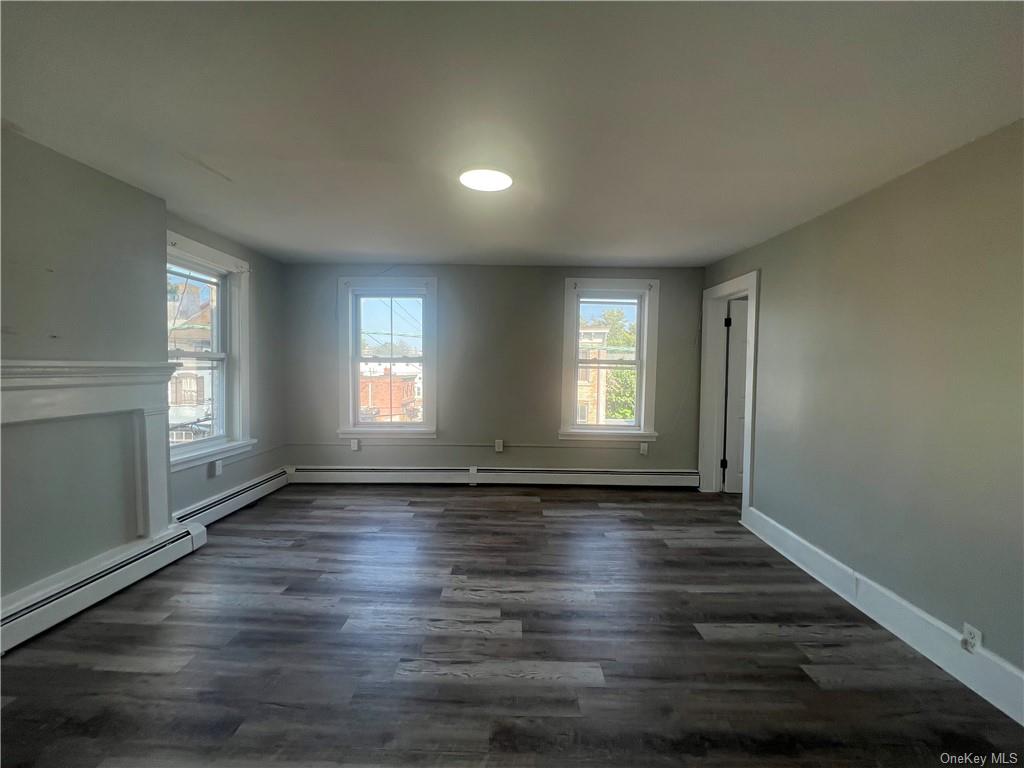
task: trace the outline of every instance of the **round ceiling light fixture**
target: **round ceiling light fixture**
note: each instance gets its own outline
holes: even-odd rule
[[[513,182],[512,178],[506,173],[495,169],[481,168],[475,168],[464,171],[458,179],[462,185],[473,190],[485,192],[493,192],[502,191],[509,188]]]

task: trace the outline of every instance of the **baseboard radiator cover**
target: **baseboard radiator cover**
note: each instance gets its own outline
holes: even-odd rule
[[[0,651],[5,652],[27,640],[201,547],[206,541],[206,528],[197,524],[173,526],[158,537],[124,545],[111,552],[72,567],[16,592],[5,598],[0,621]]]
[[[180,523],[198,523],[205,526],[252,503],[287,484],[289,480],[288,472],[282,467],[247,482],[173,513],[174,519]]]
[[[962,648],[960,632],[912,603],[843,563],[753,507],[743,510],[742,524],[777,551],[821,583],[877,622],[962,683],[1018,722],[1024,724],[1024,670],[984,647],[970,653]]]
[[[290,483],[378,483],[383,484],[398,483],[451,484],[480,485],[488,484],[571,485],[637,486],[660,487],[698,487],[700,475],[694,470],[643,470],[480,467],[353,467],[331,466],[291,466],[287,468]]]

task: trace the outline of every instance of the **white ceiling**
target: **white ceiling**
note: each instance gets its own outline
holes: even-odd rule
[[[652,4],[14,3],[2,4],[2,113],[9,126],[52,148],[163,197],[173,212],[280,258],[292,260],[628,265],[701,265],[768,238],[1021,116],[1021,3],[794,3]],[[503,168],[516,179],[509,191],[488,195],[462,189],[458,172],[478,164]]]

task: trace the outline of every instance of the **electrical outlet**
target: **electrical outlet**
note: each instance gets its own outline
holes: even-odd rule
[[[210,463],[209,468],[209,477],[218,477],[222,475],[223,469],[223,460],[217,460]]]
[[[359,439],[351,439],[350,446],[352,451],[358,451],[360,448],[360,444]]]
[[[964,622],[961,643],[961,647],[968,652],[973,653],[982,646],[983,633],[978,629]]]
[[[639,451],[642,456],[648,456],[648,443],[642,441],[639,445]]]
[[[502,439],[496,439],[494,442],[494,449],[497,454],[503,452],[504,446]]]

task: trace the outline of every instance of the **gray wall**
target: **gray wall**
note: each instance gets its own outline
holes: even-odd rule
[[[281,264],[215,233],[184,221],[170,213],[167,218],[166,228],[246,261],[250,264],[251,299],[250,303],[251,379],[251,436],[259,441],[251,451],[225,460],[222,476],[210,478],[206,465],[171,473],[171,510],[179,510],[281,466],[286,463],[282,448],[288,405],[284,397],[282,354],[286,340],[283,333],[285,318],[283,298],[283,268]]]
[[[986,646],[1021,667],[1024,654],[1022,435],[1022,124],[1018,122],[934,161],[850,203],[767,242],[707,268],[708,286],[755,269],[761,270],[752,506],[955,628],[967,621],[984,631]]]
[[[0,534],[3,591],[4,595],[134,539],[137,534],[133,448],[133,423],[128,413],[8,425],[3,428],[2,472],[2,530]]]
[[[699,382],[699,320],[703,273],[701,269],[595,270],[536,267],[453,266],[397,267],[295,265],[286,267],[287,337],[286,345],[287,399],[291,405],[288,432],[289,454],[297,464],[380,466],[483,466],[680,469],[696,468]],[[339,276],[382,274],[394,275],[435,275],[438,279],[439,375],[437,440],[366,441],[357,453],[335,435],[339,424],[339,382],[337,298]],[[565,277],[577,275],[651,277],[661,280],[655,428],[659,434],[647,457],[640,456],[637,444],[594,444],[559,442],[564,288]],[[506,452],[495,454],[493,440],[506,440]]]
[[[158,361],[166,359],[166,319],[152,308],[164,300],[164,201],[4,129],[2,133],[2,252],[3,256],[2,307],[2,351],[4,359],[66,359],[120,361]]]
[[[164,251],[164,201],[3,129],[2,134],[2,354],[5,359],[64,359],[122,361],[160,361],[166,359]],[[131,540],[135,535],[134,485],[126,485],[126,460],[131,457],[132,439],[123,416],[19,424],[3,428],[2,505],[2,589],[5,594]]]
[[[171,474],[170,505],[175,510],[286,463],[281,451],[285,419],[280,359],[283,313],[282,268],[278,263],[166,214],[164,201],[4,129],[2,133],[2,356],[6,359],[136,361],[166,361],[165,275],[167,226],[252,263],[252,433],[259,441],[253,452],[227,462],[222,477],[207,479],[205,466]],[[132,439],[122,415],[12,425],[2,429],[2,591],[6,594],[135,538],[134,488],[130,476]]]

